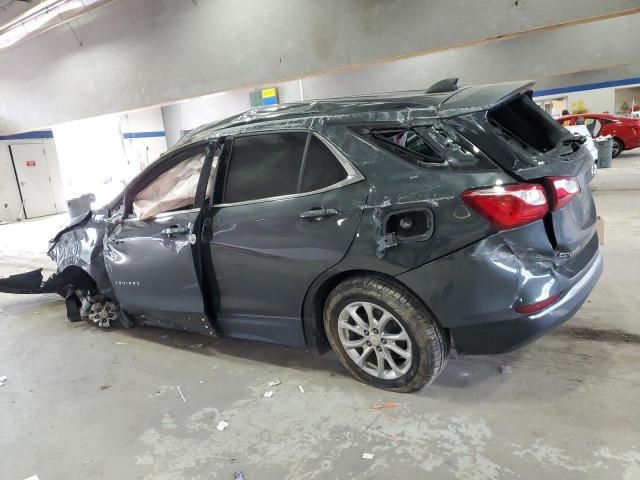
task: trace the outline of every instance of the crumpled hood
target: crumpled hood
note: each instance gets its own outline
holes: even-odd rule
[[[70,223],[57,233],[49,242],[50,246],[49,253],[53,247],[63,234],[69,231],[78,226],[82,225],[88,221],[92,216],[94,212],[90,210],[78,216],[73,218]]]

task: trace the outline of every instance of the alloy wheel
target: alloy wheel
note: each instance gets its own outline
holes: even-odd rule
[[[412,364],[412,346],[410,338],[404,327],[393,315],[383,308],[370,302],[354,302],[343,308],[338,319],[338,332],[341,343],[347,354],[357,366],[369,374],[377,378],[388,380],[398,379],[408,372]]]

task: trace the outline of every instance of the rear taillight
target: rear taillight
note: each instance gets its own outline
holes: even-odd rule
[[[489,221],[499,229],[507,229],[524,225],[543,218],[548,212],[547,198],[543,187],[538,184],[517,184],[513,185],[495,186],[486,188],[472,189],[464,191],[461,196],[464,202]]]
[[[576,196],[580,193],[580,187],[576,177],[546,177],[545,180],[549,186],[550,208],[553,211],[561,209],[565,206]]]

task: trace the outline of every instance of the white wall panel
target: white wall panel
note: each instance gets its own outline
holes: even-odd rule
[[[96,205],[100,206],[106,203],[119,193],[124,185],[135,173],[135,168],[127,163],[124,148],[119,115],[107,115],[89,119],[61,124],[53,127],[54,136],[58,153],[62,175],[64,179],[64,195],[66,199],[75,198],[88,193],[93,193],[96,197]]]
[[[162,112],[160,107],[156,107],[147,109],[125,113],[120,116],[120,127],[123,134],[123,146],[127,163],[131,172],[138,173],[147,166],[157,160],[159,156],[167,150],[167,143],[165,135],[165,127]]]

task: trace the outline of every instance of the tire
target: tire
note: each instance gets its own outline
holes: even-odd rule
[[[613,141],[612,154],[612,158],[616,158],[621,154],[624,149],[624,145],[620,139],[614,138]]]
[[[449,336],[437,323],[425,306],[406,288],[375,276],[356,276],[341,282],[328,295],[324,308],[324,326],[329,342],[344,366],[359,380],[374,387],[397,392],[411,392],[419,390],[433,382],[446,365],[450,347]],[[372,322],[367,320],[363,324],[382,326],[381,330],[364,330],[369,336],[363,334],[360,325],[350,312],[362,320],[372,312],[374,317]],[[342,341],[352,344],[360,343],[362,338],[367,341],[362,346],[346,348]],[[363,366],[359,366],[355,360],[361,360],[366,348],[370,350]],[[411,361],[397,354],[397,350],[411,355]],[[387,360],[390,356],[397,368],[393,369]],[[380,357],[384,358],[381,375]],[[356,334],[351,328],[359,329]],[[345,329],[345,323],[351,325]]]

